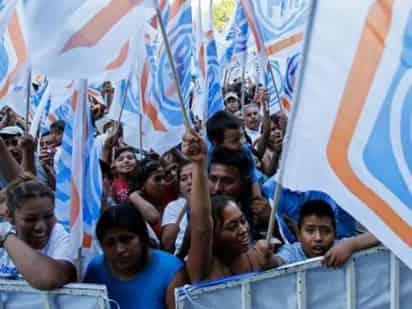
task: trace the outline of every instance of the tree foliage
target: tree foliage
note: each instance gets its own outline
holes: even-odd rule
[[[213,7],[214,23],[215,28],[219,31],[223,31],[231,17],[233,16],[236,4],[236,0],[223,0],[216,2]]]

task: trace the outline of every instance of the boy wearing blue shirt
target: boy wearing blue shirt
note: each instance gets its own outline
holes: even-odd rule
[[[369,232],[364,233],[355,237],[340,240],[336,240],[336,225],[334,213],[331,207],[324,200],[312,200],[304,203],[301,208],[298,224],[298,238],[299,242],[283,245],[274,257],[276,265],[288,264],[297,262],[314,257],[324,256],[323,261],[324,266],[337,267],[343,265],[350,258],[353,253],[378,245],[378,240]]]

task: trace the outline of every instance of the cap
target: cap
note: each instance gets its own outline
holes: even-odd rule
[[[239,98],[235,92],[229,92],[225,95],[224,100],[225,101],[226,101],[231,98],[234,98],[235,100],[239,100]]]
[[[18,126],[7,126],[9,127],[5,127],[1,129],[0,130],[0,135],[8,135],[12,136],[19,135],[23,135],[24,131]]]

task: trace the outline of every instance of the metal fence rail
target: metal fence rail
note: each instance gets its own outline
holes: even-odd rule
[[[314,259],[261,273],[250,274],[218,281],[205,283],[194,286],[187,286],[176,290],[177,309],[201,309],[205,308],[214,309],[218,308],[267,309],[271,308],[292,309],[320,309],[324,308],[349,309],[365,309],[374,308],[407,309],[412,308],[412,271],[385,248],[379,247],[356,254],[344,267],[337,269],[324,268],[321,264],[321,258]]]
[[[19,308],[42,309],[105,309],[110,308],[108,301],[107,291],[105,286],[88,284],[70,284],[61,289],[50,291],[43,291],[37,290],[29,286],[25,281],[17,280],[8,280],[0,279],[0,309],[15,309]]]

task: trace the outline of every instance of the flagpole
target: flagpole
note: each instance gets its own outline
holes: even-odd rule
[[[242,117],[243,117],[245,102],[245,85],[246,65],[248,58],[248,54],[246,50],[245,55],[243,61],[242,73],[241,82],[242,80],[241,89],[241,105]]]
[[[121,107],[118,118],[118,124],[119,122],[120,124],[123,113],[125,104],[127,97],[127,93],[129,88],[130,80],[131,76],[129,76],[129,78],[127,80],[123,97],[122,98],[122,102]]]
[[[26,105],[25,124],[25,132],[27,133],[29,130],[29,119],[30,105],[31,93],[31,89],[32,73],[30,68],[28,74],[27,78],[27,82],[26,101]]]
[[[284,144],[284,150],[281,155],[280,161],[279,172],[279,177],[278,181],[276,185],[274,196],[274,204],[271,210],[266,238],[266,242],[270,242],[273,234],[273,230],[275,223],[276,215],[282,186],[284,173],[286,164],[285,164],[288,154],[290,146],[290,137],[292,134],[295,121],[298,110],[299,104],[300,95],[302,87],[302,77],[306,64],[310,40],[312,33],[317,3],[317,1],[312,1],[310,9],[310,13],[305,38],[304,46],[302,54],[303,56],[301,70],[299,77],[297,90],[296,99],[294,107],[291,112],[291,119],[288,123]]]
[[[269,59],[268,61],[267,68],[271,76],[272,81],[274,85],[275,93],[276,97],[278,101],[278,103],[282,112],[285,112],[284,107],[283,107],[279,91],[277,85],[273,70],[272,66],[271,65]]]
[[[157,0],[155,0],[155,4],[156,14],[159,22],[161,33],[165,46],[167,54],[172,71],[179,100],[180,105],[184,120],[184,124],[187,130],[190,130],[191,128],[189,117],[185,107],[183,95],[181,90],[180,83],[175,64],[171,50],[166,31],[161,15],[161,12]]]
[[[140,156],[140,160],[144,159],[143,158],[143,123],[142,125],[143,118],[141,113],[139,111],[139,142]]]

